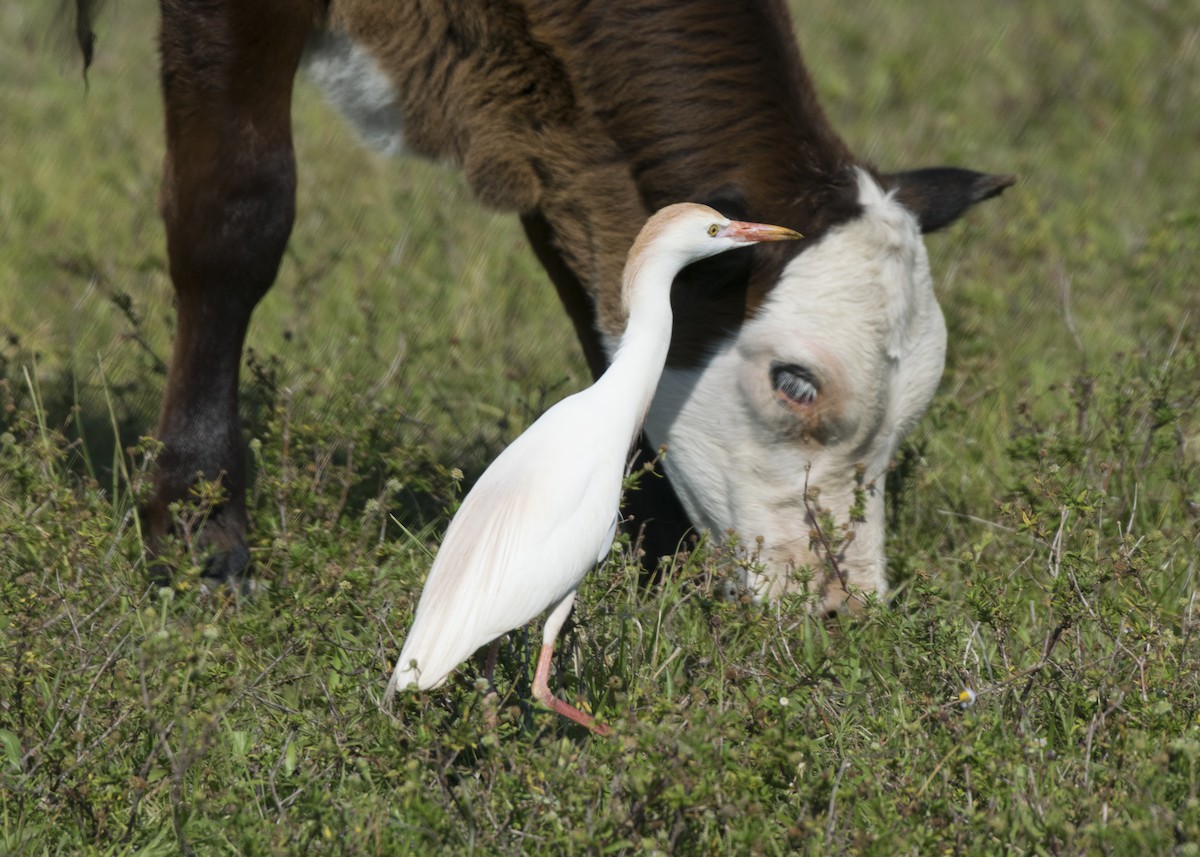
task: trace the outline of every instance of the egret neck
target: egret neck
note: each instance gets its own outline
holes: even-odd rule
[[[654,255],[646,253],[644,245],[635,249],[627,265],[623,285],[627,313],[627,323],[610,365],[595,385],[598,392],[602,390],[611,407],[620,410],[626,418],[631,443],[645,417],[657,388],[670,344],[672,329],[672,314],[670,300],[671,283],[681,266],[680,260],[670,255]]]

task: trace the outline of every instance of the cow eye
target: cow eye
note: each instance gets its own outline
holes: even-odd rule
[[[777,396],[783,401],[799,405],[809,405],[816,401],[819,391],[819,386],[813,374],[803,367],[793,364],[774,364],[770,369],[771,385]]]

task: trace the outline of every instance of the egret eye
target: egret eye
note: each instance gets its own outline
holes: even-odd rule
[[[715,223],[708,226],[707,234],[711,237],[715,237],[719,234],[720,230],[720,225]]]
[[[770,370],[771,386],[782,403],[806,406],[816,401],[819,393],[819,385],[814,375],[803,367],[793,364],[774,364]]]

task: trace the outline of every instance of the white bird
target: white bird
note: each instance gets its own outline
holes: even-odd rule
[[[468,494],[448,528],[425,585],[413,623],[384,696],[388,706],[397,688],[434,688],[477,649],[548,611],[532,695],[555,711],[598,732],[607,733],[593,718],[555,697],[547,683],[556,637],[571,609],[580,581],[608,555],[617,525],[622,484],[628,455],[649,407],[666,360],[672,325],[670,290],[676,274],[688,264],[722,252],[762,241],[801,238],[787,228],[729,220],[708,206],[686,203],[666,207],[647,220],[629,252],[622,278],[622,298],[628,313],[627,325],[610,366],[592,386],[556,403],[497,457]]]

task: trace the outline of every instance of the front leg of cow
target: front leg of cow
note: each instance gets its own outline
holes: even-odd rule
[[[246,546],[245,459],[238,414],[239,365],[251,313],[274,280],[292,226],[296,178],[290,126],[292,83],[311,18],[298,3],[163,1],[161,45],[166,134],[166,152],[160,206],[166,229],[169,265],[176,296],[177,328],[166,392],[157,432],[162,444],[154,494],[144,512],[151,555],[159,554],[164,538],[174,530],[170,503],[186,499],[198,479],[219,483],[223,497],[194,538],[206,555],[205,576],[233,582],[244,576],[250,558]]]

